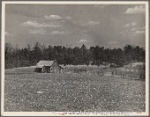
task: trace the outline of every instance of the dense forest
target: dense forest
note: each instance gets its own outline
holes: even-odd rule
[[[36,63],[40,60],[57,60],[59,64],[63,64],[65,65],[69,64],[76,65],[87,65],[92,64],[94,65],[109,64],[113,63],[120,66],[127,64],[131,62],[144,62],[145,60],[145,50],[142,48],[138,46],[136,46],[126,45],[123,49],[119,48],[113,48],[113,49],[96,46],[94,47],[87,48],[84,44],[80,47],[74,47],[74,48],[62,46],[52,46],[50,45],[46,47],[47,46],[42,45],[38,42],[37,41],[33,47],[31,47],[28,43],[27,47],[21,48],[13,47],[10,43],[6,43],[5,46],[5,67],[8,68],[20,67],[27,66],[31,66],[36,65]]]

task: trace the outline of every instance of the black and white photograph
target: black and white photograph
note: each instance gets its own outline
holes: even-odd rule
[[[2,12],[1,49],[1,91],[2,95],[1,100],[1,112],[3,116],[72,116],[109,116],[127,116],[136,115],[141,116],[149,114],[149,45],[149,19],[148,2],[144,1],[104,1],[92,1],[20,1],[2,1]]]

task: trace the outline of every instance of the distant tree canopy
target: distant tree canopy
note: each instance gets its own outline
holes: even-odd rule
[[[65,65],[69,64],[76,65],[84,65],[95,64],[93,65],[109,64],[114,63],[121,66],[125,64],[127,64],[131,62],[144,62],[145,60],[145,50],[142,48],[138,46],[136,46],[126,45],[123,49],[119,48],[115,48],[113,49],[96,46],[97,47],[91,47],[88,49],[83,43],[82,47],[75,47],[73,48],[61,46],[53,46],[49,45],[47,48],[46,46],[39,44],[41,43],[36,42],[33,48],[28,43],[27,47],[21,49],[17,48],[14,48],[10,43],[6,43],[5,46],[5,67],[8,68],[18,67],[29,66],[35,65],[39,60],[57,60],[59,64],[63,64]]]

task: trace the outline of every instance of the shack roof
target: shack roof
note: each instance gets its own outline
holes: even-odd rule
[[[51,66],[54,62],[55,61],[48,61],[42,60],[38,62],[36,66],[39,67],[47,66]]]

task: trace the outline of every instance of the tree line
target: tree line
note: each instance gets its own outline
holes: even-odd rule
[[[123,49],[119,48],[113,48],[113,49],[96,46],[93,46],[89,48],[87,48],[84,44],[80,47],[74,47],[74,48],[62,46],[52,46],[50,45],[46,47],[46,46],[41,44],[38,42],[37,41],[33,47],[32,47],[28,43],[27,47],[21,48],[13,47],[10,43],[6,43],[5,46],[5,68],[10,68],[28,66],[32,66],[36,65],[37,62],[41,60],[57,60],[59,64],[63,64],[66,65],[70,64],[75,65],[90,65],[90,64],[94,65],[109,64],[113,63],[120,66],[133,62],[144,62],[145,60],[145,50],[142,48],[138,46],[126,45]]]

